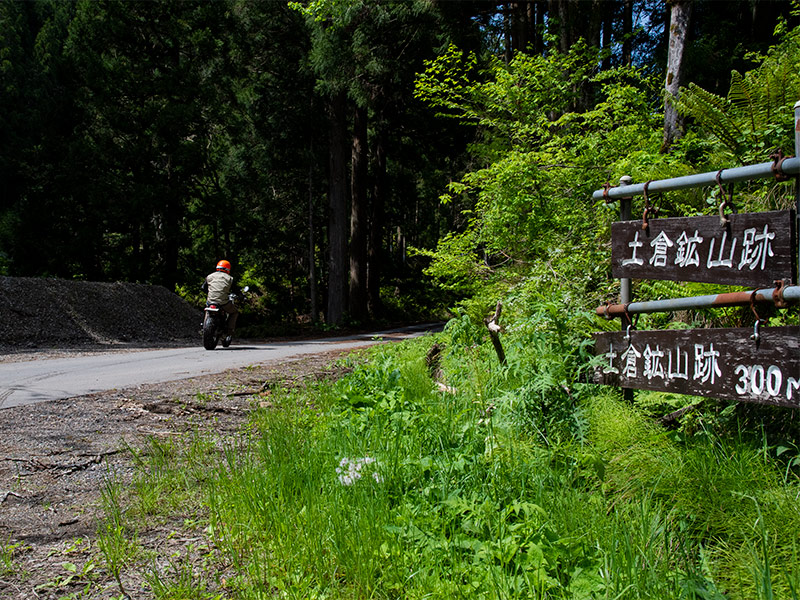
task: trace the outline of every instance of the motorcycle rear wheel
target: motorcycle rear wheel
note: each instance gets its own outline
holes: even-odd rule
[[[203,345],[206,350],[214,350],[216,347],[218,338],[217,335],[217,325],[214,318],[207,314],[204,319],[202,331],[203,339]]]

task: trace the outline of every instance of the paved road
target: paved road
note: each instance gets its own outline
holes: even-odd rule
[[[339,338],[269,343],[236,342],[227,349],[219,347],[214,351],[206,351],[199,345],[194,347],[98,354],[58,359],[0,363],[0,409],[62,398],[67,398],[116,389],[124,389],[144,384],[171,381],[220,372],[230,368],[267,363],[292,357],[336,350],[347,350],[383,342],[407,339],[438,328],[436,325],[425,325]]]

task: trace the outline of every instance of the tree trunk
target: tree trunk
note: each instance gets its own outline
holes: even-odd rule
[[[588,45],[596,48],[600,48],[602,43],[601,37],[602,27],[604,20],[604,2],[601,0],[592,0],[590,11],[587,19],[581,6],[573,8],[571,16],[573,20],[582,19],[582,24],[579,28],[580,33],[577,37],[584,37]]]
[[[512,51],[512,15],[511,13],[512,9],[510,2],[505,2],[502,9],[503,19],[504,45],[504,61],[507,66],[510,62],[513,52]]]
[[[328,298],[327,323],[339,326],[343,320],[346,303],[347,220],[347,187],[346,136],[347,132],[346,109],[346,94],[341,92],[331,99],[329,111],[329,246]]]
[[[632,49],[633,45],[632,41],[633,31],[633,0],[625,0],[623,11],[623,54],[622,58],[624,66],[630,66],[632,63]]]
[[[550,0],[550,10],[549,10],[551,21],[555,19],[555,28],[558,38],[558,47],[559,51],[565,54],[570,48],[572,41],[570,35],[569,0]]]
[[[368,215],[367,184],[368,171],[367,156],[367,122],[368,116],[366,108],[357,107],[355,111],[352,150],[350,234],[350,255],[349,308],[350,316],[357,321],[362,321],[367,315],[367,237]]]
[[[512,11],[512,47],[516,51],[528,52],[531,48],[533,41],[533,31],[534,23],[533,4],[532,0],[520,0],[511,3]]]
[[[375,177],[374,190],[370,213],[370,226],[368,250],[367,290],[368,300],[368,308],[370,315],[374,318],[379,317],[382,311],[380,294],[381,263],[383,232],[384,208],[388,191],[386,174],[387,170],[385,149],[383,135],[377,134],[375,145],[375,164],[374,169]]]
[[[583,36],[588,45],[599,49],[602,43],[601,35],[604,18],[603,4],[602,0],[592,0],[588,21],[583,12],[583,5],[589,3],[582,3],[578,6],[573,5],[570,12],[573,43]],[[594,103],[594,85],[587,80],[581,84],[579,91],[579,103],[577,107],[580,112],[588,110]],[[578,24],[579,19],[582,19],[582,25]]]
[[[544,54],[545,46],[543,35],[544,31],[545,16],[547,9],[545,1],[535,1],[533,9],[534,15],[532,20],[533,50],[534,54]]]
[[[309,282],[310,308],[312,322],[316,324],[318,320],[319,312],[317,301],[317,289],[316,262],[315,250],[316,246],[314,231],[314,211],[313,188],[313,165],[309,165],[308,182],[308,238]],[[310,155],[313,156],[313,145]]]
[[[669,151],[671,145],[683,135],[683,121],[670,100],[677,99],[681,80],[683,61],[686,46],[692,7],[692,0],[672,0],[671,5],[671,10],[669,34],[669,48],[665,89],[665,113],[663,142],[661,152],[665,153]]]
[[[602,25],[602,35],[601,46],[604,51],[608,53],[603,58],[602,68],[604,71],[610,69],[612,64],[611,59],[612,36],[613,20],[613,13],[609,11],[603,16]]]
[[[168,156],[166,160],[163,210],[160,215],[159,230],[158,234],[160,238],[159,249],[161,260],[160,272],[157,281],[170,291],[174,291],[178,276],[178,263],[181,213],[180,187],[172,167],[172,156]]]

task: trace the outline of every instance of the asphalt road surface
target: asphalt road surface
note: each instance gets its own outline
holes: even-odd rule
[[[214,351],[205,351],[198,341],[197,347],[93,354],[68,358],[0,363],[0,409],[57,399],[74,397],[116,389],[125,389],[145,384],[166,382],[221,372],[227,369],[287,359],[291,357],[338,350],[348,350],[389,341],[397,341],[442,328],[436,325],[424,325],[344,337],[270,343],[236,342],[227,349],[220,346]]]

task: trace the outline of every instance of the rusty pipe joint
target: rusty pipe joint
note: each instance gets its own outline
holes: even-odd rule
[[[608,318],[622,317],[631,314],[641,314],[720,307],[743,306],[749,306],[753,303],[773,303],[780,308],[800,302],[800,286],[783,284],[774,288],[766,288],[743,292],[734,292],[683,298],[636,302],[625,304],[608,304],[597,307],[596,314]]]

